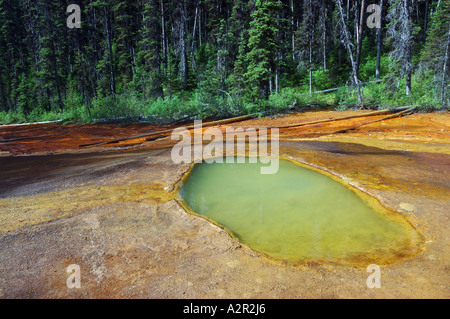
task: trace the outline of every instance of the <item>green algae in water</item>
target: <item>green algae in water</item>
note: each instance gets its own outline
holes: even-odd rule
[[[278,173],[271,175],[260,174],[261,163],[217,163],[209,164],[203,163],[195,165],[180,193],[186,204],[196,213],[204,216],[226,229],[239,240],[253,249],[274,258],[299,262],[330,262],[371,263],[384,264],[415,253],[419,239],[418,233],[400,215],[384,212],[381,206],[376,210],[368,205],[362,198],[345,186],[331,178],[315,171],[297,165],[287,160],[280,159]]]

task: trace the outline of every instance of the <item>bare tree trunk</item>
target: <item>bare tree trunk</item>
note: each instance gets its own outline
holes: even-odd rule
[[[198,27],[199,31],[198,32],[199,36],[198,34],[199,42],[199,46],[202,46],[202,39],[201,22],[201,9],[199,5],[199,8]],[[200,0],[199,0],[199,4],[200,4]]]
[[[348,0],[347,0],[346,13],[347,22],[348,22],[349,16],[350,5],[350,1]]]
[[[104,6],[105,20],[106,36],[108,48],[109,55],[110,86],[111,93],[115,96],[116,92],[115,83],[115,77],[113,61],[112,41],[111,28],[109,17],[109,11],[108,11],[106,6]]]
[[[309,89],[311,95],[312,93],[312,77],[313,65],[312,61],[313,49],[314,33],[315,19],[315,6],[314,9],[312,7],[312,1],[310,0],[309,2],[310,8],[311,6],[310,10],[313,10],[312,13],[312,24],[310,37],[309,42]]]
[[[321,13],[320,15],[319,22],[320,27],[319,28],[322,34],[322,57],[323,67],[325,71],[327,68],[327,38],[327,12],[326,1],[322,0],[321,3],[320,9]]]
[[[165,13],[164,0],[160,1],[161,16],[161,20],[162,38],[162,43],[163,57],[163,61],[164,75],[167,75],[167,58],[168,60],[167,47],[166,32]]]
[[[280,69],[279,67],[280,55],[279,48],[277,48],[275,55],[275,92],[278,93],[279,93],[279,73]],[[279,29],[280,27],[280,12],[278,12],[277,17],[277,23]],[[277,32],[277,36],[279,39],[280,35],[280,31]],[[279,0],[279,4],[281,4],[281,1]]]
[[[188,61],[187,57],[186,40],[186,19],[185,6],[185,2],[186,1],[182,0],[180,1],[181,11],[181,51],[182,55],[183,73],[183,83],[184,87],[186,87],[188,83]]]
[[[292,53],[292,57],[295,62],[295,38],[294,15],[294,0],[292,0],[290,1],[291,15],[291,39]]]
[[[268,83],[269,88],[269,92],[270,94],[273,93],[273,76],[270,76]],[[264,91],[265,90],[264,94],[266,95],[266,93],[267,89],[265,87]],[[269,69],[271,74],[272,74],[272,68]]]
[[[310,39],[309,56],[309,89],[311,95],[312,93],[312,39]]]
[[[444,105],[444,103],[446,88],[446,79],[447,69],[447,65],[449,61],[449,57],[450,37],[450,30],[449,30],[447,42],[445,57],[444,56],[443,70],[442,81],[441,86],[442,84],[441,91],[441,105],[445,106]]]
[[[276,64],[275,81],[275,92],[278,93],[279,93],[279,59],[278,54],[277,52]]]
[[[425,45],[427,34],[428,16],[429,8],[429,0],[426,0],[425,5],[424,22],[423,33],[422,37],[422,41]]]
[[[412,56],[411,47],[411,43],[409,43],[406,47],[406,61],[407,65],[406,70],[406,95],[410,96],[412,86],[411,81],[412,71],[411,60]],[[405,8],[408,21],[412,20],[411,19],[411,9],[409,0],[403,0],[404,2],[404,8]]]
[[[406,94],[408,97],[411,93],[412,89],[411,79],[412,75],[411,76],[411,71],[407,71],[406,78]]]
[[[340,32],[339,36],[338,51],[338,67],[340,68],[342,65],[342,35]]]
[[[353,52],[352,52],[350,39],[346,25],[344,17],[344,13],[342,0],[337,0],[338,8],[339,10],[341,23],[342,31],[344,38],[344,44],[348,51],[348,52],[351,62],[353,72],[353,81],[357,89],[358,99],[358,103],[361,104],[363,102],[360,88],[360,84],[358,78],[356,64],[353,57]]]
[[[356,70],[358,76],[360,74],[359,73],[361,58],[362,45],[363,37],[363,33],[365,18],[365,5],[366,1],[362,0],[361,4],[360,17],[359,25],[358,30],[357,53],[356,51]]]
[[[382,20],[383,4],[383,0],[380,0],[380,5],[379,3],[380,9],[380,26],[381,27],[377,28],[377,56],[376,75],[376,79],[380,79],[381,70],[381,59],[382,39]]]
[[[193,26],[192,42],[191,45],[191,56],[193,56],[195,40],[195,38],[197,23],[199,7],[200,0],[198,0],[197,3],[195,11],[195,16]]]
[[[322,37],[323,54],[323,65],[325,71],[327,68],[327,63],[326,46],[326,23],[324,23],[323,38]]]
[[[194,54],[194,48],[196,31],[198,15],[199,11],[200,0],[198,0],[196,5],[195,16],[193,26],[193,30],[191,47],[191,51],[190,56],[191,54],[192,67],[195,72],[197,72],[197,68],[195,59]]]

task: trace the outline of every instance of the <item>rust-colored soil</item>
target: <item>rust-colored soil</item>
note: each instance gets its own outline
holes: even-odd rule
[[[383,117],[375,116],[280,129],[280,155],[331,174],[350,187],[355,187],[372,196],[388,208],[400,214],[424,235],[425,242],[419,255],[381,267],[381,288],[369,289],[365,283],[369,274],[365,268],[331,264],[290,265],[270,260],[238,242],[221,229],[199,217],[188,214],[176,200],[176,185],[189,168],[188,164],[175,164],[171,159],[171,146],[175,144],[167,133],[156,135],[157,139],[148,141],[146,137],[89,148],[79,146],[169,129],[176,126],[124,125],[79,125],[41,124],[0,127],[0,298],[449,298],[450,243],[449,232],[450,149],[449,144],[450,115],[446,112],[419,114],[378,122],[344,133],[334,134],[330,133]],[[219,126],[223,131],[229,127],[265,127],[320,120],[359,114],[368,111],[351,111],[341,112],[322,111],[293,114],[275,118],[256,119]],[[81,267],[81,289],[69,289],[66,284],[69,275],[65,270],[72,263]]]
[[[54,153],[92,151],[92,148],[84,148],[79,146],[105,142],[117,139],[142,135],[176,128],[184,125],[161,125],[127,124],[120,125],[110,124],[82,125],[70,124],[66,125],[56,124],[32,124],[34,125],[0,126],[0,155],[56,154]],[[352,127],[371,121],[381,119],[387,115],[372,116],[287,128],[280,128],[280,138],[284,140],[293,139],[306,139],[335,140],[375,138],[382,140],[402,142],[435,144],[437,146],[445,146],[450,136],[450,120],[448,112],[438,112],[425,114],[415,114],[404,117],[391,119],[363,126],[347,133],[331,134],[336,131]],[[369,111],[345,111],[341,112],[325,111],[300,113],[272,118],[266,118],[250,120],[218,126],[224,130],[228,127],[249,127],[262,128],[270,126],[279,126],[330,119],[367,113]],[[100,149],[131,148],[151,148],[169,146],[175,144],[170,139],[170,133],[165,132],[160,135],[155,135],[102,145]],[[156,139],[150,142],[146,139]],[[193,123],[186,123],[186,126]]]

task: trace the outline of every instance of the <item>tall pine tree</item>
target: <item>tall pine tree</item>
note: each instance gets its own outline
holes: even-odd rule
[[[277,17],[280,6],[278,0],[256,0],[255,5],[255,11],[251,14],[252,20],[250,24],[248,46],[248,51],[246,58],[248,65],[247,71],[245,75],[251,96],[266,99],[273,90],[273,81],[276,65],[275,61],[277,48],[277,34],[278,30],[277,21]]]

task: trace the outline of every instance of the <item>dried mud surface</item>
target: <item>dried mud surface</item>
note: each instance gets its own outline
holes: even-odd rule
[[[374,123],[343,134],[325,134],[383,117],[365,117],[342,121],[280,129],[280,155],[328,172],[352,187],[356,187],[371,195],[387,207],[401,214],[424,235],[425,241],[422,252],[416,256],[381,267],[381,289],[368,289],[366,283],[368,274],[365,268],[333,264],[307,264],[295,266],[271,260],[236,241],[225,231],[202,218],[187,213],[177,201],[175,187],[190,166],[184,164],[174,164],[171,158],[171,148],[175,143],[168,134],[152,141],[142,138],[91,148],[80,148],[79,145],[102,142],[117,138],[144,134],[158,130],[170,129],[176,126],[124,125],[73,125],[43,124],[0,127],[0,298],[450,298],[449,199],[450,178],[449,113],[420,114]],[[253,126],[258,128],[361,114],[366,111],[329,112],[324,111],[293,114],[281,117],[257,119],[220,126],[223,130],[231,126]],[[72,263],[81,267],[81,289],[69,289],[65,283],[69,275],[65,270]]]

